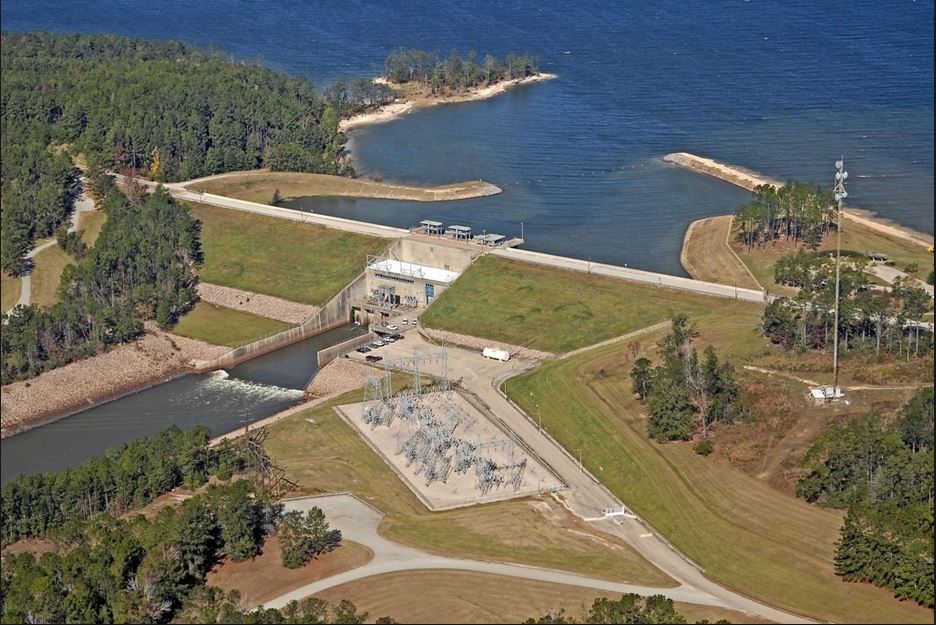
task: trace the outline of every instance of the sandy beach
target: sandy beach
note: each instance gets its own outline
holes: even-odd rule
[[[154,324],[147,322],[145,334],[135,342],[118,346],[105,353],[48,371],[35,378],[2,386],[0,408],[0,436],[5,438],[99,404],[191,372],[193,362],[207,360],[227,352],[230,348],[213,345],[161,331]]]
[[[482,100],[497,96],[516,86],[539,82],[556,78],[557,74],[541,73],[527,78],[503,81],[456,95],[437,97],[421,97],[411,100],[402,97],[396,101],[377,110],[353,116],[340,122],[339,127],[342,132],[348,132],[355,129],[371,125],[392,121],[417,109],[440,104],[448,104]],[[389,84],[384,78],[378,77],[373,81],[382,84]]]
[[[701,173],[707,174],[748,190],[752,190],[758,186],[767,184],[779,187],[784,183],[734,165],[720,163],[711,159],[684,152],[665,154],[664,161]],[[932,246],[935,241],[933,235],[926,234],[898,224],[864,209],[848,207],[842,211],[845,217],[889,236],[899,238],[926,247]]]

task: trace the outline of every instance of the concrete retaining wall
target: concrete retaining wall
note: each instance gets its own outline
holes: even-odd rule
[[[373,341],[377,338],[373,332],[369,332],[363,335],[349,339],[333,346],[324,349],[317,352],[317,359],[319,370],[337,358]]]
[[[230,368],[248,360],[347,324],[351,322],[350,301],[365,297],[367,292],[365,274],[362,272],[308,320],[301,325],[249,344],[234,349],[213,360],[206,363],[198,368],[198,372],[203,372]]]

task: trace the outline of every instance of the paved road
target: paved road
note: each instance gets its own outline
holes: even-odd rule
[[[385,573],[416,570],[460,570],[571,585],[617,593],[634,593],[649,595],[664,592],[675,600],[712,606],[727,607],[721,600],[688,587],[659,588],[618,583],[560,571],[529,566],[437,556],[390,541],[379,534],[378,529],[383,514],[354,497],[346,494],[291,499],[284,502],[286,511],[305,511],[313,507],[319,507],[324,511],[332,527],[340,530],[344,538],[366,545],[375,553],[373,559],[365,565],[309,584],[284,594],[266,603],[264,607],[281,608],[291,601],[298,600],[345,583]]]
[[[217,206],[225,208],[304,223],[310,223],[341,230],[385,238],[397,238],[410,235],[409,230],[312,213],[251,202],[203,192],[191,191],[185,188],[190,182],[163,185],[174,198]],[[157,183],[141,179],[135,179],[120,175],[114,175],[118,181],[126,183],[133,180],[150,188],[155,188]]]
[[[889,265],[873,262],[870,268],[874,274],[892,285],[897,278],[904,280],[910,279],[912,285],[922,288],[928,293],[932,299],[934,296],[934,286],[917,279],[904,272],[897,269]]]
[[[76,231],[81,213],[94,209],[94,201],[86,195],[83,188],[81,194],[75,203],[74,210],[69,222],[68,232],[72,232]],[[21,277],[20,297],[14,306],[29,306],[31,299],[31,277],[32,269]],[[52,239],[37,246],[27,254],[26,258],[33,259],[42,251],[57,244],[56,240]]]
[[[609,508],[618,508],[625,505],[580,465],[579,461],[499,391],[502,382],[533,367],[533,363],[514,358],[506,363],[484,358],[478,353],[449,346],[447,364],[449,376],[478,399],[534,454],[567,486],[560,496],[572,512],[590,523],[598,530],[612,534],[626,541],[651,563],[680,583],[679,592],[692,591],[697,598],[693,602],[720,605],[779,622],[802,623],[811,621],[773,608],[733,592],[706,578],[697,566],[687,560],[635,515],[604,518],[603,511]],[[428,342],[415,332],[409,331],[404,340],[379,349],[381,355],[391,359],[438,351],[438,347]],[[420,365],[422,373],[441,375],[441,363],[425,363]],[[627,338],[658,329],[658,324],[630,334]],[[655,589],[654,592],[677,598],[671,589]],[[352,359],[362,358],[360,354],[351,354]]]
[[[563,269],[591,273],[608,277],[694,292],[700,294],[759,303],[767,302],[767,296],[763,291],[741,288],[652,272],[535,252],[513,248],[492,250],[493,254],[521,261],[552,266]],[[397,238],[411,235],[407,229],[398,228],[282,208],[206,193],[190,191],[185,188],[191,181],[164,185],[173,197],[184,200],[197,202],[294,221],[319,224],[328,227],[386,238]],[[157,183],[140,179],[136,181],[154,189]],[[117,174],[118,181],[129,182],[131,178]]]

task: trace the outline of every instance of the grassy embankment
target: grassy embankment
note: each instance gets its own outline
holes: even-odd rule
[[[369,612],[371,616],[388,615],[403,623],[438,623],[442,614],[449,623],[521,623],[530,618],[561,609],[579,620],[597,597],[617,599],[618,595],[579,587],[463,571],[415,571],[384,574],[340,585],[315,595],[334,604],[345,598],[353,601],[360,610]],[[690,621],[726,619],[734,623],[767,623],[771,622],[734,611],[692,604],[676,603],[677,610]]]
[[[381,525],[382,534],[395,541],[438,554],[523,563],[565,570],[615,580],[649,585],[670,586],[673,582],[625,544],[612,538],[594,534],[590,529],[548,498],[515,500],[435,513],[430,513],[386,464],[334,410],[334,406],[363,400],[363,391],[357,391],[321,405],[292,415],[271,426],[265,447],[290,478],[299,482],[300,493],[352,492],[387,514]]]
[[[279,297],[287,300],[320,306],[324,304],[362,271],[368,254],[377,254],[389,244],[386,240],[322,227],[317,225],[297,223],[200,204],[190,204],[192,215],[202,221],[202,242],[205,259],[198,275],[203,282],[211,283]]]
[[[626,345],[612,345],[546,364],[534,372],[507,381],[505,388],[509,395],[568,449],[581,448],[586,466],[611,490],[718,581],[783,608],[838,622],[932,622],[932,611],[893,599],[890,592],[867,584],[844,582],[833,573],[833,554],[843,513],[816,507],[781,492],[733,467],[720,453],[706,459],[694,453],[689,443],[658,444],[648,439],[643,407],[632,396]],[[759,318],[759,308],[726,302],[718,312],[699,321],[699,349],[711,343],[741,362],[762,355],[766,345],[752,330]],[[784,387],[796,393],[805,388],[803,384],[788,382]]]
[[[277,190],[282,200],[308,196],[356,197],[418,201],[446,201],[472,198],[491,194],[501,191],[491,184],[481,181],[469,181],[431,187],[423,187],[320,174],[273,172],[265,170],[254,170],[234,173],[191,184],[187,188],[194,191],[200,191],[270,205]]]
[[[194,309],[182,317],[172,330],[175,334],[204,341],[216,345],[235,347],[255,341],[290,328],[289,324],[229,308],[219,306],[206,302],[199,302]]]
[[[724,305],[725,300],[694,295],[679,291],[514,261],[494,256],[484,256],[476,261],[420,318],[425,326],[553,352],[565,352],[602,341],[670,318],[672,312],[678,310],[693,316],[705,315]]]
[[[0,272],[0,311],[6,312],[15,305],[19,298],[21,286],[21,279],[12,277],[4,272]]]
[[[681,260],[686,271],[695,279],[753,289],[761,289],[760,285],[729,247],[727,242],[732,222],[730,214],[698,220],[692,223],[684,241]]]
[[[843,252],[848,251],[864,255],[874,252],[884,253],[894,262],[894,266],[902,271],[907,264],[918,264],[919,270],[918,277],[925,278],[934,266],[934,257],[924,247],[902,239],[888,236],[847,219],[843,223],[842,240],[841,244]],[[766,247],[749,250],[732,235],[731,246],[758,281],[771,293],[786,294],[795,294],[797,289],[777,284],[774,279],[774,265],[783,256],[804,248],[780,242]],[[836,244],[835,236],[827,236],[817,251],[834,253]]]

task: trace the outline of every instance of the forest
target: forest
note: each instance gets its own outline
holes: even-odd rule
[[[925,290],[913,285],[912,281],[895,280],[892,286],[869,289],[865,285],[864,261],[844,259],[841,266],[840,289],[840,317],[839,330],[840,348],[844,353],[857,350],[872,352],[877,356],[884,352],[909,358],[929,355],[933,349],[933,333],[923,328],[923,318],[928,310],[930,299]],[[802,251],[780,258],[776,266],[776,281],[800,288],[796,297],[777,297],[763,311],[762,330],[771,341],[788,349],[831,349],[834,342],[835,260]]]
[[[314,507],[305,513],[288,512],[244,472],[249,467],[241,447],[226,442],[210,448],[207,428],[200,426],[184,431],[174,427],[153,436],[140,439],[87,461],[75,469],[16,478],[4,485],[0,494],[4,546],[19,540],[41,538],[54,548],[38,557],[29,551],[4,555],[0,586],[0,619],[4,623],[39,622],[96,623],[361,623],[366,616],[347,601],[332,607],[316,598],[292,603],[282,610],[253,610],[245,608],[236,590],[229,593],[204,585],[208,571],[226,559],[239,563],[260,554],[267,536],[276,533],[282,546],[282,565],[295,568],[340,545],[342,533],[331,528],[322,510]],[[180,486],[196,492],[177,506],[164,506],[150,518],[132,512]]]
[[[912,600],[930,607],[934,605],[933,567],[934,495],[934,395],[932,387],[918,391],[895,415],[873,414],[830,427],[810,449],[806,458],[808,472],[799,482],[796,493],[811,503],[848,510],[834,557],[836,572],[848,581],[865,581],[891,589],[898,598]]]
[[[149,319],[167,327],[193,307],[197,299],[197,277],[195,271],[202,259],[198,222],[190,216],[187,207],[177,203],[161,188],[148,195],[137,194],[123,195],[108,175],[91,175],[89,183],[100,206],[108,217],[94,246],[77,264],[67,266],[62,276],[57,303],[48,312],[36,306],[18,307],[1,317],[5,326],[0,341],[0,377],[3,384],[36,376],[44,371],[99,353],[109,346],[132,340],[143,332],[143,322]]]
[[[676,440],[689,440],[696,436],[700,437],[695,448],[700,455],[708,455],[713,449],[711,433],[718,424],[730,424],[739,419],[745,420],[751,417],[736,380],[733,363],[720,359],[711,345],[705,349],[701,360],[692,343],[697,334],[695,325],[683,314],[673,316],[671,330],[658,344],[663,361],[655,368],[647,357],[640,357],[635,361],[630,374],[634,393],[647,407],[649,436],[661,442]]]
[[[176,41],[147,41],[109,35],[68,35],[3,32],[0,92],[0,134],[2,138],[2,267],[15,276],[25,271],[23,257],[38,237],[49,236],[71,211],[78,177],[68,157],[81,155],[91,167],[142,174],[158,181],[177,181],[229,171],[257,168],[337,174],[351,171],[341,158],[343,139],[338,129],[338,116],[304,77],[291,77],[253,63],[237,62],[222,52],[205,51]]]
[[[492,55],[487,55],[481,60],[475,51],[471,51],[463,58],[457,50],[452,50],[448,56],[442,57],[436,52],[401,47],[393,50],[388,56],[384,65],[384,78],[394,84],[419,83],[436,94],[446,89],[458,92],[475,87],[493,84],[505,80],[525,78],[539,73],[538,60],[534,55],[509,53],[502,60]]]
[[[754,188],[752,201],[739,207],[735,214],[735,222],[739,227],[738,238],[749,250],[781,239],[797,244],[804,244],[815,250],[822,242],[823,237],[835,228],[836,209],[832,193],[816,185],[809,185],[797,182],[790,182],[779,188],[769,185],[762,185]]]

